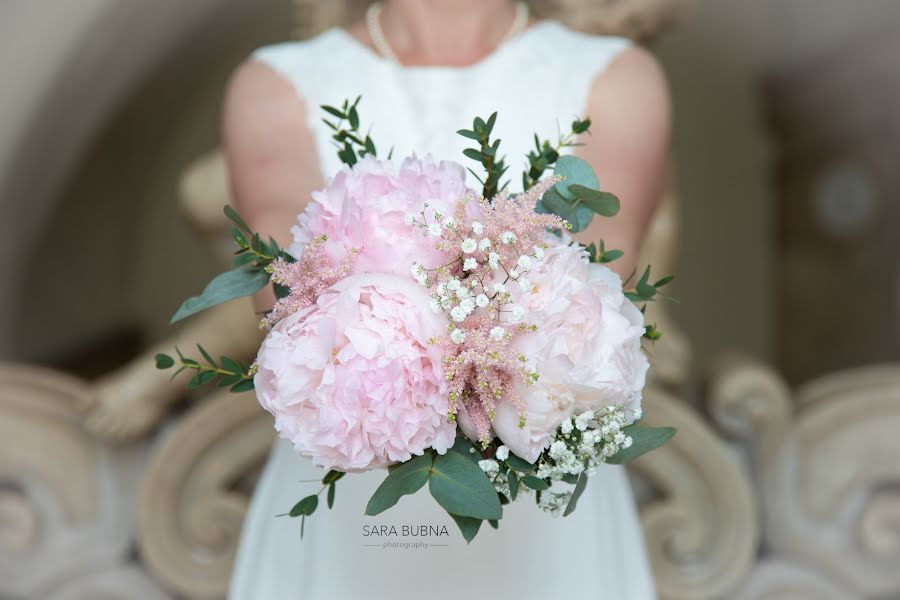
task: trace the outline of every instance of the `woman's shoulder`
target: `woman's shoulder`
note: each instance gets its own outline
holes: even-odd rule
[[[340,29],[332,28],[308,39],[279,42],[263,46],[256,49],[250,54],[250,59],[267,64],[275,70],[290,75],[300,71],[308,71],[324,68],[325,63],[332,65],[339,60],[342,54],[346,54],[348,50],[347,37]]]
[[[541,53],[544,59],[559,59],[578,66],[594,66],[599,62],[604,66],[621,54],[634,46],[630,39],[621,36],[590,34],[573,29],[557,21],[547,20],[534,25],[532,50]]]

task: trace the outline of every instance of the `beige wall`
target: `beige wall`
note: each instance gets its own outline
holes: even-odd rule
[[[773,356],[773,200],[769,170],[773,155],[768,143],[757,84],[767,62],[774,35],[765,2],[748,2],[744,0],[700,1],[672,33],[665,36],[655,48],[670,77],[674,106],[674,156],[682,207],[682,249],[675,292],[680,301],[673,311],[694,343],[700,366],[720,349],[737,348],[766,359]]]

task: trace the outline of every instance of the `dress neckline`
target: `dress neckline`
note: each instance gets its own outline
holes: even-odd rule
[[[375,52],[372,48],[364,44],[344,28],[338,27],[332,29],[330,33],[344,39],[359,54],[366,59],[380,65],[399,71],[415,73],[464,73],[479,70],[498,60],[507,53],[518,47],[530,36],[551,24],[551,20],[540,20],[527,27],[521,34],[498,45],[495,49],[485,56],[472,64],[462,66],[440,65],[404,65],[388,59]]]

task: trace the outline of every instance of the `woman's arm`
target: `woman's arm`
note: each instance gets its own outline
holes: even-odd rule
[[[621,249],[626,254],[610,266],[626,278],[634,268],[646,230],[663,194],[668,175],[668,160],[670,129],[670,104],[665,76],[655,59],[643,49],[634,47],[625,51],[595,80],[588,101],[587,112],[592,121],[592,135],[582,136],[578,141],[585,144],[575,152],[590,163],[597,173],[601,190],[613,192],[621,199],[620,213],[612,219],[596,216],[587,230],[574,236],[586,244],[603,238],[607,249]]]
[[[266,237],[271,236],[285,247],[291,242],[290,229],[309,200],[311,192],[322,187],[322,183],[313,134],[307,125],[306,116],[307,108],[292,85],[265,64],[250,60],[236,71],[229,85],[224,102],[222,132],[232,192],[236,208],[251,228]],[[257,309],[265,309],[273,303],[271,289],[267,287],[257,299]]]

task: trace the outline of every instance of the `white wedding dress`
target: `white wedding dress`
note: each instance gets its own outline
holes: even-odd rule
[[[648,600],[656,597],[632,496],[623,467],[605,466],[592,478],[573,516],[555,518],[537,508],[530,497],[506,506],[498,531],[485,524],[474,541],[468,546],[451,520],[424,489],[377,517],[364,517],[365,504],[386,473],[381,471],[350,475],[338,482],[334,510],[327,510],[323,493],[317,513],[306,520],[304,539],[300,539],[300,520],[275,516],[288,511],[298,499],[318,490],[323,471],[293,453],[288,442],[277,441],[252,501],[243,530],[229,597],[233,600],[470,599],[537,598]],[[364,130],[369,125],[381,157],[392,147],[394,158],[415,153],[475,164],[461,155],[468,142],[454,132],[470,126],[473,118],[499,111],[496,129],[515,190],[535,133],[554,141],[584,109],[591,82],[629,43],[621,38],[584,36],[553,22],[540,22],[504,44],[482,61],[469,67],[404,67],[379,57],[342,30],[332,29],[313,39],[261,48],[253,55],[290,81],[304,98],[325,177],[342,168],[317,107],[363,96],[360,112]],[[402,526],[422,526],[445,527],[448,535],[404,536]],[[408,542],[428,543],[428,547],[403,547]]]

